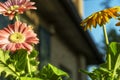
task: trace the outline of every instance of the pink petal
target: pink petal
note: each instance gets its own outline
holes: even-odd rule
[[[20,21],[16,21],[14,27],[15,25],[14,30],[14,32],[19,32],[19,27],[21,26],[21,22]]]
[[[16,21],[15,24],[8,25],[8,27],[7,27],[2,30],[0,30],[0,48],[4,49],[5,50],[9,50],[13,52],[19,49],[25,49],[29,51],[29,52],[32,51],[33,47],[32,48],[32,44],[36,44],[40,41],[39,40],[36,36],[38,36],[32,31],[34,30],[32,30],[28,27],[26,23],[23,23],[19,21]],[[9,37],[10,35],[15,33],[16,32],[20,33],[24,35],[26,40],[23,42],[14,42],[14,43],[10,41]]]
[[[11,42],[6,39],[2,39],[4,40],[0,40],[0,44],[9,44]]]
[[[29,37],[31,38],[27,38],[26,41],[28,43],[32,43],[36,44],[39,43],[39,39],[34,37]]]
[[[4,44],[0,45],[0,48],[4,50],[8,50],[6,48],[7,44],[2,45]]]
[[[12,46],[8,49],[11,51],[13,51],[17,50],[15,46],[17,44],[13,43],[9,46]]]
[[[32,51],[33,48],[30,44],[26,43],[22,43],[22,44],[28,51]]]
[[[0,2],[0,12],[6,11],[7,10],[7,6]]]
[[[11,50],[11,48],[13,45],[12,44],[14,43],[10,43],[6,46],[6,50]]]

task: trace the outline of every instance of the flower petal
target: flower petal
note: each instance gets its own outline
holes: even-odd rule
[[[29,51],[29,52],[32,51],[33,47],[32,46],[33,44],[37,44],[39,42],[39,38],[38,40],[37,35],[32,31],[34,30],[32,30],[28,27],[26,23],[23,23],[19,21],[17,21],[13,24],[7,26],[9,27],[3,28],[5,29],[0,30],[0,48],[5,50],[9,50],[13,52],[19,49],[25,49]]]
[[[9,19],[12,20],[16,14],[22,14],[27,10],[34,9],[38,9],[34,6],[32,6],[36,3],[34,2],[30,2],[30,0],[7,0],[6,2],[2,3],[0,3],[0,14],[3,14],[5,16],[9,16]]]

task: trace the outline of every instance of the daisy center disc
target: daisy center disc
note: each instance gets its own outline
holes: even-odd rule
[[[12,5],[14,6],[10,6],[9,10],[15,10],[19,8],[19,6],[17,5]]]
[[[17,32],[12,34],[11,34],[9,38],[11,42],[17,43],[21,43],[25,41],[25,36],[22,34]]]

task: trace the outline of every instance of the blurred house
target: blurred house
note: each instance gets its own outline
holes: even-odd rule
[[[84,32],[81,26],[80,25],[82,13],[82,0],[31,0],[36,2],[36,7],[39,9],[32,11],[27,11],[25,15],[23,16],[22,20],[23,20],[34,26],[35,30],[38,34],[38,36],[40,39],[40,43],[38,47],[38,49],[40,52],[40,57],[41,65],[43,65],[49,62],[67,72],[68,72],[73,80],[86,80],[85,76],[77,71],[79,71],[79,69],[86,69],[87,66],[93,64],[99,64],[103,62],[102,58],[93,41],[90,36],[88,32]]]

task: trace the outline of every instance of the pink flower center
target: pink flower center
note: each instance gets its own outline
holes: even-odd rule
[[[25,36],[22,34],[18,32],[14,33],[9,36],[10,41],[14,43],[21,43],[25,41]]]

